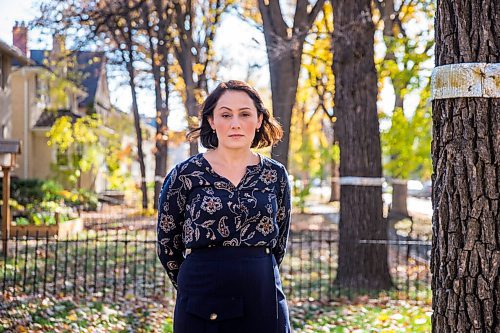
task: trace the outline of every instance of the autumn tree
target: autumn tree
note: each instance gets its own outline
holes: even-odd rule
[[[398,2],[391,0],[378,0],[374,2],[378,10],[375,14],[376,25],[382,36],[381,42],[385,48],[383,56],[376,60],[380,88],[385,87],[387,81],[394,92],[394,105],[382,115],[382,119],[391,122],[391,126],[383,132],[382,137],[383,152],[385,159],[384,168],[385,174],[393,179],[393,193],[391,213],[400,216],[407,216],[407,180],[412,176],[429,179],[431,166],[430,160],[430,141],[431,125],[430,106],[428,102],[429,92],[430,60],[434,43],[432,21],[432,17],[434,10],[434,2],[430,0],[406,0]],[[409,112],[410,104],[405,102],[412,94],[420,96],[420,101],[414,113]]]
[[[304,41],[319,12],[323,8],[324,0],[317,0],[313,6],[306,0],[297,0],[294,14],[292,27],[287,24],[278,1],[258,0],[258,5],[262,20],[263,29],[266,45],[271,82],[273,115],[281,124],[284,130],[282,141],[272,148],[271,156],[284,165],[288,165],[288,154],[290,139],[290,129],[292,110],[295,103],[303,50]]]
[[[89,171],[97,169],[104,158],[103,154],[104,152],[103,148],[99,143],[99,137],[103,135],[103,131],[99,129],[102,123],[99,116],[95,115],[87,115],[77,119],[67,116],[58,117],[47,134],[48,138],[48,145],[56,147],[58,157],[58,161],[51,166],[56,178],[61,184],[67,188],[80,187],[82,174]]]
[[[88,0],[68,3],[62,0],[53,0],[40,4],[40,16],[34,21],[38,25],[51,28],[56,31],[60,30],[71,31],[77,49],[91,43],[105,45],[108,52],[115,52],[118,57],[118,61],[128,75],[128,82],[131,90],[132,102],[132,110],[137,141],[137,150],[141,176],[140,185],[142,196],[142,207],[147,209],[148,203],[144,157],[142,145],[142,134],[137,97],[137,85],[136,81],[137,71],[136,65],[140,54],[137,49],[139,44],[137,34],[140,27],[137,22],[141,19],[140,9],[143,4],[141,0],[129,1],[125,0],[115,1],[104,1],[96,2]]]
[[[313,185],[310,179],[323,179],[326,172],[326,165],[332,159],[331,155],[334,150],[329,141],[325,132],[324,127],[328,127],[329,123],[319,105],[318,98],[314,93],[314,88],[309,85],[307,80],[301,80],[298,90],[296,103],[293,112],[291,127],[291,145],[290,149],[291,157],[289,172],[294,175],[294,180],[300,180],[294,182],[293,190],[295,205],[299,207],[302,213],[304,212],[307,198]]]
[[[438,0],[435,26],[436,32],[435,67],[433,97],[433,139],[432,148],[433,174],[433,241],[431,262],[433,301],[432,332],[500,332],[500,120],[499,75],[498,64],[500,60],[500,2],[495,0],[450,1]]]
[[[355,177],[359,182],[342,183],[340,197],[339,254],[336,283],[342,287],[380,290],[390,288],[392,284],[389,272],[387,258],[387,246],[373,243],[361,243],[365,240],[383,240],[387,239],[386,226],[382,217],[382,206],[381,185],[379,181],[382,176],[381,151],[377,110],[377,77],[374,61],[374,24],[372,18],[370,0],[342,0],[334,3],[333,11],[334,19],[333,46],[333,70],[335,77],[335,95],[334,99],[337,121],[336,128],[338,133],[340,148],[340,177]]]
[[[221,20],[221,16],[233,2],[232,0],[173,0],[170,12],[174,17],[171,28],[173,36],[173,48],[176,58],[181,70],[181,76],[176,88],[182,92],[183,99],[187,112],[188,128],[198,127],[198,107],[208,92],[209,66],[214,64],[213,59],[213,45],[217,28]],[[194,141],[190,143],[190,156],[198,153],[198,143]]]
[[[55,120],[46,134],[48,141],[48,145],[54,147],[56,154],[56,162],[51,164],[51,170],[54,178],[66,188],[81,188],[82,178],[84,174],[93,178],[100,164],[104,159],[104,151],[99,140],[108,134],[99,129],[103,122],[97,114],[78,115],[72,112],[69,96],[81,96],[85,93],[79,85],[85,77],[78,67],[78,62],[76,56],[64,46],[66,36],[62,33],[58,33],[53,36],[55,49],[44,52],[44,58],[42,64],[49,70],[41,72],[40,79],[45,82],[42,94],[48,96],[48,102],[45,108],[45,112],[49,112]]]
[[[161,190],[162,184],[167,171],[169,134],[168,119],[170,113],[168,107],[169,103],[170,91],[169,85],[171,76],[170,73],[171,57],[169,56],[172,52],[173,42],[172,34],[169,28],[172,24],[173,20],[173,12],[172,7],[169,1],[161,0],[151,0],[143,3],[141,10],[142,18],[142,28],[147,39],[147,41],[144,46],[145,60],[149,64],[153,80],[155,99],[156,114],[155,119],[156,128],[155,145],[155,182],[154,191],[153,208],[157,209],[159,195]]]
[[[329,147],[321,149],[321,154],[322,158],[320,163],[323,167],[330,166],[330,196],[329,201],[339,201],[340,197],[340,186],[338,181],[339,173],[339,160],[338,137],[335,129],[336,119],[334,111],[334,98],[335,82],[332,69],[333,59],[332,45],[333,23],[333,10],[331,2],[326,2],[322,10],[318,15],[313,25],[305,42],[303,54],[302,65],[303,70],[306,74],[303,85],[310,87],[312,91],[307,95],[316,97],[317,110],[320,114],[324,124],[323,129],[320,135],[325,135],[325,139],[329,140]],[[330,125],[328,129],[326,123]]]

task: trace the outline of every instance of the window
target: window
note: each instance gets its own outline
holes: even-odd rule
[[[58,146],[56,153],[56,162],[58,166],[69,166],[69,161],[68,152],[66,149],[65,151],[61,150]]]

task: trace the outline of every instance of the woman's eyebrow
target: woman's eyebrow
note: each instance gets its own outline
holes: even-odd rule
[[[232,109],[226,106],[222,106],[220,107],[218,108],[220,109],[224,109],[222,108],[227,109],[231,111],[232,111]],[[244,110],[248,109],[251,110],[251,108],[246,106],[239,109],[240,110]]]

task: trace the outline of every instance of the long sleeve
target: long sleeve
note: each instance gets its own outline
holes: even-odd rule
[[[157,238],[157,254],[173,285],[177,290],[177,277],[181,263],[184,259],[183,255],[184,245],[182,239],[182,235],[184,220],[184,214],[187,195],[185,185],[181,180],[179,173],[179,168],[175,167],[167,176],[164,181],[160,195],[158,209]]]
[[[288,178],[288,174],[285,168],[283,166],[283,171],[281,175],[280,180],[279,187],[280,185],[279,194],[277,200],[278,205],[277,220],[278,227],[279,229],[277,245],[274,247],[273,252],[278,266],[280,265],[285,255],[289,233],[291,216],[291,194],[289,182]]]

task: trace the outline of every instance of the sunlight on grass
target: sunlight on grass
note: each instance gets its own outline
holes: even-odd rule
[[[150,332],[173,333],[172,313],[174,308],[174,300],[170,299],[163,302],[159,299],[126,297],[114,302],[97,299],[78,300],[67,297],[54,297],[18,296],[0,295],[0,332],[114,332],[118,333],[133,332],[143,333]],[[360,298],[356,304],[345,301],[322,304],[310,302],[290,302],[290,318],[295,333],[338,332],[344,333],[351,332],[394,332],[431,332],[431,309],[429,304],[419,304],[402,301]]]
[[[291,307],[291,319],[296,333],[334,332],[354,332],[358,333],[365,332],[430,332],[431,328],[431,310],[429,305],[416,305],[400,301],[396,302],[391,301],[383,303],[371,302],[361,304],[344,304],[338,303],[325,306],[320,306],[316,304],[303,304],[299,306]]]

